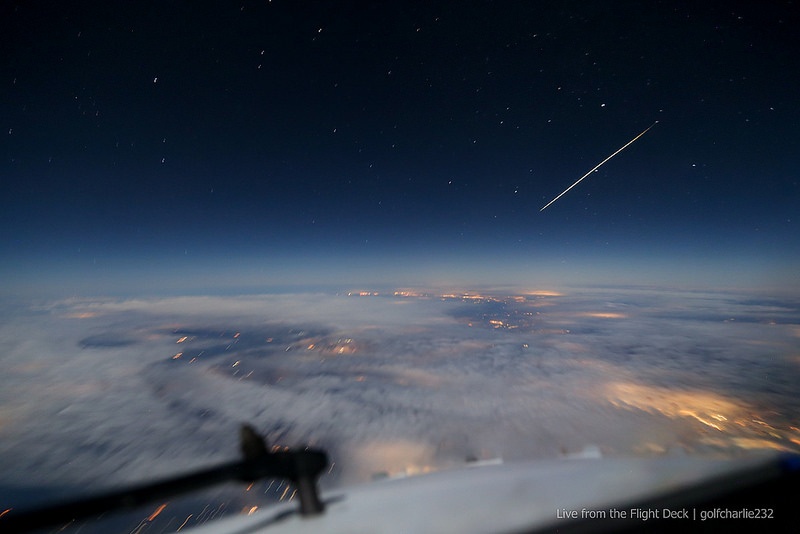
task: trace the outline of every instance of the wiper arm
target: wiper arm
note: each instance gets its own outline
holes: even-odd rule
[[[248,425],[243,425],[240,431],[240,444],[244,459],[185,475],[108,492],[95,496],[27,510],[13,510],[0,517],[0,530],[4,533],[24,532],[44,527],[61,525],[73,521],[84,519],[111,511],[135,507],[154,501],[161,500],[229,481],[253,482],[260,479],[275,478],[286,479],[295,485],[300,503],[299,513],[303,516],[310,516],[322,513],[325,507],[319,497],[317,482],[320,475],[328,464],[327,454],[323,450],[311,448],[269,452],[265,440]]]

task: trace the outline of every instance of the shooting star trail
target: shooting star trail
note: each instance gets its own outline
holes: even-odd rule
[[[602,161],[594,167],[569,187],[540,209],[540,213],[548,207],[555,202],[579,183],[616,155],[640,138],[660,121],[655,121],[655,122],[624,145]]]

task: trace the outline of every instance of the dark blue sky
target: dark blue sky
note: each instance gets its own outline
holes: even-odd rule
[[[628,283],[796,287],[800,255],[799,209],[800,125],[800,8],[793,2],[348,2],[79,2],[79,6],[7,1],[0,10],[0,176],[0,271],[6,293],[47,286],[67,293],[184,290],[300,284],[455,284]],[[541,214],[539,208],[655,120],[660,124]]]

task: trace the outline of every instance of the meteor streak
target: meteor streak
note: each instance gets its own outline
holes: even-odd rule
[[[616,155],[641,137],[646,133],[659,122],[655,120],[655,122],[624,145],[606,158],[594,167],[560,194],[540,209],[540,213],[560,198],[583,180]]]

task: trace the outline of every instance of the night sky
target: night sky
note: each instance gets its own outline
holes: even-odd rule
[[[458,284],[665,284],[798,289],[800,169],[800,6],[793,2],[299,2],[262,0],[238,2],[4,2],[0,10],[0,284],[5,294],[44,291],[75,294],[255,289],[281,285]],[[540,208],[599,162],[657,120],[659,124],[542,213]]]
[[[240,422],[248,421],[279,445],[320,444],[336,459],[335,482],[365,481],[397,464],[443,468],[479,452],[508,461],[550,459],[594,445],[610,455],[798,450],[798,341],[800,333],[800,11],[798,0],[750,1],[296,1],[292,0],[59,2],[7,0],[0,6],[0,445],[0,512],[30,496],[127,483],[231,459]],[[540,208],[652,124],[652,128],[542,212]],[[167,510],[181,521],[196,510]],[[154,512],[138,513],[130,530]]]

